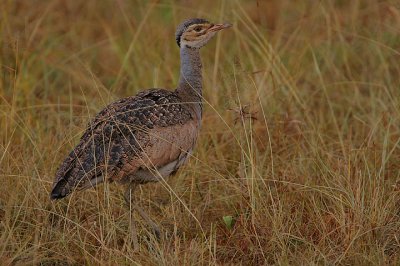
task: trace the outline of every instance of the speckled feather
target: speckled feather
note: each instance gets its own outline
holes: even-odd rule
[[[74,186],[81,187],[92,178],[106,174],[110,180],[117,179],[123,179],[130,172],[120,173],[126,169],[126,165],[131,166],[133,171],[141,165],[143,152],[150,148],[152,144],[149,134],[151,130],[178,125],[184,125],[195,118],[191,112],[191,108],[186,104],[182,104],[182,100],[175,92],[159,89],[152,89],[139,93],[138,95],[121,99],[109,105],[100,112],[89,124],[79,143],[61,165],[56,174],[54,190],[58,187],[62,191],[57,191],[61,197],[66,195]],[[131,163],[136,159],[137,163]]]

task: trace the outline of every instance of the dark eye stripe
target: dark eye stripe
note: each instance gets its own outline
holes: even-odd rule
[[[202,30],[203,28],[201,26],[197,26],[192,29],[197,32],[203,31]]]

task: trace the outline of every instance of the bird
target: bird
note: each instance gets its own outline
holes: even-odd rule
[[[151,227],[159,238],[160,232],[159,228],[136,203],[132,201],[132,194],[138,186],[146,183],[160,181],[174,174],[188,159],[192,153],[200,130],[203,111],[202,104],[202,65],[200,55],[200,49],[210,41],[217,32],[233,26],[229,23],[214,24],[203,18],[191,18],[182,22],[176,29],[175,38],[180,51],[180,75],[177,86],[174,90],[155,88],[142,91],[136,95],[120,99],[108,105],[95,116],[89,123],[79,142],[62,163],[57,170],[50,195],[50,199],[54,200],[64,198],[76,190],[88,189],[106,181],[113,181],[128,186],[124,195],[125,200],[132,210],[136,210]],[[138,241],[135,227],[131,224],[134,247],[138,250]]]

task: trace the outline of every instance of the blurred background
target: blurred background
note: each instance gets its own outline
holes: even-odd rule
[[[400,231],[399,209],[400,171],[400,2],[392,0],[316,1],[265,0],[203,1],[65,0],[43,1],[1,0],[0,6],[0,260],[5,264],[168,264],[329,264],[378,265],[399,263]],[[123,204],[122,188],[114,184],[75,194],[61,202],[50,202],[48,196],[56,168],[78,140],[90,118],[112,101],[152,87],[174,88],[179,76],[179,51],[174,36],[176,27],[183,19],[200,16],[214,22],[231,22],[234,26],[220,34],[202,50],[205,111],[200,139],[190,163],[168,181],[169,187],[158,184],[145,185],[136,195],[139,202],[164,231],[164,239],[158,242],[140,221],[141,253],[135,254],[130,243],[129,216]]]

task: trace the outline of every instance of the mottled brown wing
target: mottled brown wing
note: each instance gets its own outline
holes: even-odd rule
[[[174,92],[158,89],[152,89],[143,92],[134,97],[124,98],[109,105],[98,114],[89,125],[78,144],[61,165],[56,174],[54,185],[51,195],[52,199],[65,197],[75,188],[85,188],[104,181],[104,176],[114,177],[120,177],[133,171],[140,166],[137,162],[141,160],[144,151],[152,151],[151,154],[155,154],[150,147],[155,147],[159,152],[163,149],[159,143],[154,140],[153,133],[162,132],[162,129],[178,127],[186,124],[194,118],[186,105],[182,104],[181,100]],[[172,131],[166,130],[167,134],[161,134],[165,137],[171,136]],[[157,164],[166,158],[156,159]]]

